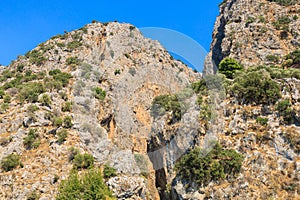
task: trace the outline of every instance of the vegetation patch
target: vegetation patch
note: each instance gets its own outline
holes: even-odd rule
[[[174,123],[181,120],[182,114],[183,116],[183,111],[180,104],[179,100],[176,95],[163,95],[155,97],[152,103],[151,110],[151,116],[155,118],[156,117],[164,115],[167,112],[172,112],[172,123]]]
[[[108,187],[103,180],[102,174],[99,170],[95,169],[91,169],[84,173],[80,175],[79,176],[77,171],[71,171],[70,175],[69,175],[68,179],[64,180],[62,180],[61,184],[59,187],[59,191],[57,196],[56,197],[57,200],[68,200],[72,199],[77,200],[92,200],[90,199],[97,200],[110,200],[115,199],[112,194]]]
[[[46,60],[46,59],[43,55],[43,53],[37,50],[33,50],[31,51],[26,53],[25,56],[30,59],[28,60],[33,64],[38,65],[36,66],[41,66]]]
[[[300,67],[300,49],[298,49],[294,51],[289,54],[285,57],[285,60],[289,60],[292,61],[288,63],[289,66],[298,67]]]
[[[94,165],[94,159],[92,155],[90,154],[84,153],[86,154],[77,154],[74,156],[73,163],[73,168],[78,170],[79,169],[89,169],[93,167]]]
[[[66,129],[62,129],[57,132],[58,140],[57,139],[58,144],[62,144],[65,140],[66,142],[66,139],[68,135],[68,133]]]
[[[5,172],[10,171],[17,167],[17,166],[21,165],[20,159],[20,155],[16,154],[11,154],[3,158],[1,162],[1,166],[2,170],[7,171]]]
[[[40,82],[30,82],[19,86],[19,93],[18,97],[20,102],[22,103],[26,101],[32,103],[37,102],[38,100],[38,96],[43,93],[45,92],[45,88],[43,84]]]
[[[30,129],[27,135],[23,140],[23,143],[25,147],[27,150],[37,148],[40,144],[39,136],[36,129]]]
[[[227,77],[225,78],[233,79],[234,75],[236,72],[237,71],[242,70],[243,68],[235,59],[231,58],[224,58],[220,63],[218,68],[219,72],[220,73],[225,75]]]
[[[47,94],[43,94],[40,99],[39,102],[43,105],[41,106],[45,106],[49,107],[51,104],[51,99],[49,95]]]
[[[240,103],[251,104],[272,104],[276,102],[281,96],[279,84],[272,79],[269,73],[265,70],[261,70],[258,68],[250,69],[245,72],[241,72],[233,79],[233,84],[229,90],[233,96],[237,98]]]
[[[77,58],[79,57],[70,57],[66,59],[66,64],[72,66],[74,66],[75,64],[75,66],[80,64],[82,62]]]
[[[205,185],[212,181],[216,181],[227,178],[236,174],[240,172],[242,165],[243,160],[243,156],[234,150],[230,149],[224,149],[216,142],[213,143],[214,147],[209,151],[203,149],[197,148],[191,151],[185,155],[176,163],[175,168],[179,176],[185,179],[196,183],[200,186]]]
[[[66,116],[65,118],[64,116],[63,123],[65,128],[71,128],[73,126],[72,121],[72,117],[70,116]]]
[[[117,172],[115,168],[110,166],[106,164],[104,165],[103,174],[104,178],[106,179],[117,176]]]
[[[73,42],[69,42],[67,45],[67,47],[70,51],[74,50],[79,47],[83,45],[82,44],[80,41],[71,41]]]
[[[95,87],[93,88],[92,89],[92,90],[94,97],[100,100],[104,100],[106,96],[106,91],[99,87]]]
[[[69,81],[72,77],[72,75],[68,73],[64,72],[60,72],[62,71],[58,69],[53,70],[49,71],[49,75],[52,76],[55,81],[60,82],[63,87],[66,87],[69,83]]]
[[[257,116],[256,121],[257,123],[263,126],[267,126],[268,122],[268,118],[258,117]]]
[[[64,112],[71,112],[72,108],[72,102],[68,101],[66,102],[64,102],[61,108],[61,111]]]
[[[290,101],[286,99],[285,100],[279,101],[276,107],[279,115],[281,118],[281,122],[284,124],[289,124],[293,123],[294,119],[294,115],[295,115],[293,108],[292,110],[292,105]]]

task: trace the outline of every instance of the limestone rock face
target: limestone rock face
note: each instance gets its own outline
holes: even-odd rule
[[[299,1],[292,1],[291,5],[284,6],[277,3],[264,0],[257,0],[253,1],[249,0],[225,0],[220,5],[220,14],[216,20],[212,37],[209,59],[212,59],[217,66],[224,57],[233,57],[246,67],[269,63],[272,64],[277,64],[281,63],[280,57],[281,57],[300,47],[299,38],[300,28],[300,16],[299,12],[300,6]],[[271,56],[278,56],[279,60],[271,60]],[[208,72],[212,70],[207,69]]]
[[[274,78],[281,95],[279,101],[286,100],[290,101],[289,109],[292,119],[290,123],[285,123],[276,103],[268,105],[238,103],[236,97],[226,91],[219,79],[224,80],[222,76],[203,76],[207,89],[198,94],[190,87],[192,83],[201,80],[202,74],[194,72],[181,62],[175,61],[159,43],[143,37],[137,28],[129,24],[94,22],[78,30],[55,36],[14,61],[7,67],[0,67],[0,194],[0,199],[26,199],[35,193],[41,199],[55,199],[61,182],[67,178],[74,167],[74,154],[90,153],[95,160],[95,167],[105,171],[107,165],[115,169],[116,176],[104,180],[117,199],[249,199],[299,199],[300,189],[300,144],[300,82],[297,76],[281,78]],[[218,63],[226,56],[235,58],[246,67],[262,64],[283,64],[281,58],[299,46],[299,3],[286,6],[264,0],[255,1],[247,0],[226,0],[220,6],[220,15],[216,21],[211,50],[205,62],[205,74],[212,74],[216,72]],[[176,162],[193,149],[199,147],[209,149],[210,140],[217,140],[224,149],[232,149],[243,155],[242,170],[234,175],[227,175],[223,180],[214,180],[204,185],[199,185],[187,178],[179,175],[175,168]],[[7,170],[5,159],[10,155],[20,155],[20,160],[14,168]],[[229,86],[232,81],[228,79],[224,82]],[[164,106],[153,103],[160,100]],[[79,175],[86,170],[79,168]],[[270,60],[278,55],[279,60]],[[259,118],[265,122],[260,124]]]
[[[97,167],[107,164],[116,169],[118,176],[105,181],[118,199],[159,199],[158,192],[155,182],[155,171],[147,155],[148,147],[148,140],[150,139],[153,119],[150,114],[150,110],[154,97],[159,95],[176,93],[187,87],[193,82],[199,79],[201,75],[194,72],[181,62],[175,61],[159,43],[143,37],[137,28],[129,24],[122,24],[115,22],[103,24],[96,22],[74,31],[55,36],[35,48],[24,56],[20,56],[7,67],[0,67],[1,77],[0,87],[4,86],[5,95],[9,95],[11,99],[6,104],[1,96],[0,123],[0,160],[11,154],[19,154],[22,165],[11,171],[0,170],[0,199],[25,199],[33,192],[39,195],[41,199],[55,199],[60,181],[67,178],[73,164],[70,160],[70,147],[76,147],[80,153],[91,153],[95,159]],[[18,88],[33,82],[42,83],[46,89],[37,96],[35,100],[21,102]],[[68,84],[60,85],[54,80],[53,70],[58,70],[73,75]],[[67,137],[61,141],[60,135],[63,130],[67,130]],[[66,125],[65,117],[71,118],[71,127]],[[8,82],[15,84],[17,75],[23,82],[18,82],[14,85],[7,85]],[[105,93],[100,93],[96,96],[97,89]],[[35,136],[29,136],[31,130]]]

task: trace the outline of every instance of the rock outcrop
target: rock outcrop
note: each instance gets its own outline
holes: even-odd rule
[[[250,66],[256,66],[260,64],[279,64],[282,62],[281,57],[300,47],[299,38],[300,40],[300,18],[299,14],[300,6],[299,1],[283,1],[253,0],[224,0],[220,5],[220,14],[216,20],[212,37],[211,49],[209,59],[212,59],[217,66],[224,57],[231,57],[241,62],[246,68]],[[282,5],[276,2],[287,2],[286,5]]]

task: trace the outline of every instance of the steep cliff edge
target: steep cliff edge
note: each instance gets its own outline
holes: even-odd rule
[[[281,57],[300,47],[300,17],[300,1],[279,1],[259,0],[255,1],[247,0],[224,0],[220,5],[220,14],[216,20],[212,37],[210,56],[217,66],[224,57],[231,57],[237,59],[246,67],[269,63],[270,64],[279,64],[283,61]]]

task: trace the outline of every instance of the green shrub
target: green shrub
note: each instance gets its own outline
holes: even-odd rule
[[[87,34],[88,32],[88,28],[85,26],[81,28],[78,30],[82,30],[84,34]]]
[[[260,104],[271,104],[276,102],[281,96],[280,89],[278,83],[277,83],[271,79],[270,75],[267,71],[263,70],[251,71],[251,69],[246,72],[241,73],[234,79],[233,84],[230,90],[240,103],[253,104],[251,103]]]
[[[90,154],[84,153],[86,154],[79,154],[75,155],[73,162],[73,168],[76,169],[85,169],[92,168],[94,165],[94,159],[92,155]]]
[[[287,16],[282,16],[278,18],[277,21],[273,22],[274,27],[278,30],[282,30],[289,31],[289,24],[291,21],[291,19]]]
[[[53,77],[54,80],[60,82],[64,88],[65,87],[68,85],[69,81],[70,78],[71,80],[72,76],[72,75],[68,73],[62,72],[58,69],[53,70],[49,71],[49,75]]]
[[[61,48],[65,47],[66,46],[65,43],[57,43],[57,46]]]
[[[300,65],[300,49],[298,49],[294,51],[289,54],[285,57],[286,60],[291,59],[292,61],[291,65]]]
[[[254,17],[250,16],[249,15],[246,21],[246,26],[247,26],[252,23],[255,22],[256,19]]]
[[[217,143],[215,143],[214,147],[208,152],[204,149],[197,148],[191,151],[182,157],[175,165],[175,169],[180,177],[185,178],[183,179],[189,180],[198,184],[198,186],[207,185],[209,182],[223,179],[231,175],[233,175],[239,172],[242,166],[243,156],[234,150],[230,149],[224,149]]]
[[[207,88],[206,83],[204,79],[201,79],[200,81],[192,83],[192,85],[191,86],[195,93],[200,94],[198,93],[205,95],[203,94],[207,94]]]
[[[3,82],[10,78],[12,78],[15,74],[15,72],[13,71],[11,71],[7,69],[5,70],[3,70],[1,75],[0,78],[0,82]]]
[[[48,106],[48,108],[51,104],[51,100],[49,95],[47,94],[43,94],[40,99],[39,101],[42,105],[43,106]]]
[[[46,61],[46,59],[43,55],[43,53],[37,50],[33,50],[30,52],[26,53],[25,57],[26,56],[28,59],[29,57],[29,61],[33,64],[37,64],[35,65],[40,66]]]
[[[57,200],[92,200],[111,200],[115,199],[112,195],[112,194],[108,187],[103,180],[103,179],[102,175],[100,171],[95,169],[90,169],[90,170],[84,173],[79,176],[77,171],[71,171],[71,172],[67,180],[62,180],[61,185],[60,184],[58,193],[56,197]]]
[[[57,90],[57,91],[61,90],[63,86],[61,82],[56,80],[55,81],[53,77],[45,77],[44,80],[44,84],[46,89],[50,91]]]
[[[63,119],[59,117],[53,117],[51,120],[53,124],[53,126],[58,126],[59,127],[63,125]]]
[[[70,161],[74,160],[75,157],[78,153],[79,155],[79,150],[76,148],[72,146],[69,150],[69,155],[68,160]]]
[[[80,41],[72,41],[67,44],[67,48],[72,51],[73,50],[74,50],[79,47],[83,45],[82,44]]]
[[[21,164],[20,161],[20,155],[16,154],[11,154],[7,156],[2,159],[1,163],[1,167],[4,171],[8,172],[6,171],[10,171],[12,170]]]
[[[72,121],[72,117],[70,116],[66,116],[63,121],[64,127],[67,128],[71,128],[73,126]]]
[[[26,200],[38,200],[40,197],[36,191],[32,191],[34,192],[31,192],[27,195]]]
[[[28,82],[34,80],[36,80],[41,77],[38,77],[38,75],[34,73],[30,70],[26,70],[25,72],[25,76],[23,77],[22,78],[22,82],[25,81],[23,82]]]
[[[256,67],[248,69],[248,71],[257,71],[264,70],[268,72],[272,79],[293,78],[300,79],[300,70],[295,68],[288,68],[286,69],[280,68],[276,66],[267,66],[261,65]],[[292,62],[291,63],[292,65]]]
[[[39,109],[39,107],[33,104],[30,104],[27,108],[27,112],[32,113],[33,113]]]
[[[5,93],[3,89],[1,87],[0,90],[0,99],[2,99],[5,95]]]
[[[72,102],[71,102],[67,101],[69,102],[64,102],[64,103],[61,108],[61,111],[64,112],[71,112],[72,108]]]
[[[275,55],[268,55],[267,54],[266,59],[271,62],[278,63],[279,61],[279,57]]]
[[[100,100],[104,100],[106,96],[106,91],[102,89],[99,87],[96,87],[92,88],[92,90],[95,98],[96,98]]]
[[[266,126],[268,122],[268,118],[257,117],[256,120],[256,122],[263,126]]]
[[[8,110],[9,106],[9,104],[7,103],[3,103],[2,105],[1,103],[0,110],[2,112],[6,112]]]
[[[218,69],[219,69],[219,73],[223,74],[227,77],[225,78],[233,79],[234,75],[236,72],[237,71],[242,70],[243,68],[235,59],[231,58],[224,58],[220,63]]]
[[[4,101],[4,103],[10,103],[11,99],[11,96],[6,94],[3,99]]]
[[[283,100],[279,102],[278,102],[277,106],[277,110],[280,117],[281,116],[282,118],[282,122],[286,124],[294,123],[293,122],[294,116],[294,112],[291,106],[292,105],[290,101],[286,99],[287,100]]]
[[[212,109],[213,110],[211,105],[208,104],[208,102],[202,102],[201,106],[200,104],[201,108],[199,115],[200,120],[205,120],[207,122],[212,119],[213,115]]]
[[[59,94],[63,100],[67,101],[68,99],[68,94],[67,96],[66,92],[60,92]]]
[[[38,134],[36,133],[36,129],[30,129],[28,134],[27,135],[23,140],[23,143],[26,149],[28,150],[33,148],[37,148],[40,144],[40,140],[38,138]]]
[[[58,138],[58,143],[61,144],[65,141],[66,141],[66,139],[68,135],[68,134],[67,130],[63,129],[62,129],[57,132]]]
[[[22,85],[19,90],[19,100],[22,104],[25,101],[32,103],[37,102],[38,100],[38,96],[46,91],[43,84],[39,82],[33,82],[31,83],[27,83]]]
[[[154,99],[152,102],[151,111],[151,115],[152,117],[156,117],[164,115],[166,111],[167,112],[172,111],[172,118],[171,122],[173,123],[181,120],[182,114],[183,116],[184,109],[181,105],[176,95],[162,95],[154,98]]]
[[[116,169],[106,164],[104,166],[103,175],[105,179],[117,176]]]
[[[75,66],[80,64],[81,63],[79,59],[77,58],[79,57],[70,57],[66,59],[66,64],[72,66],[70,65],[75,65]]]

